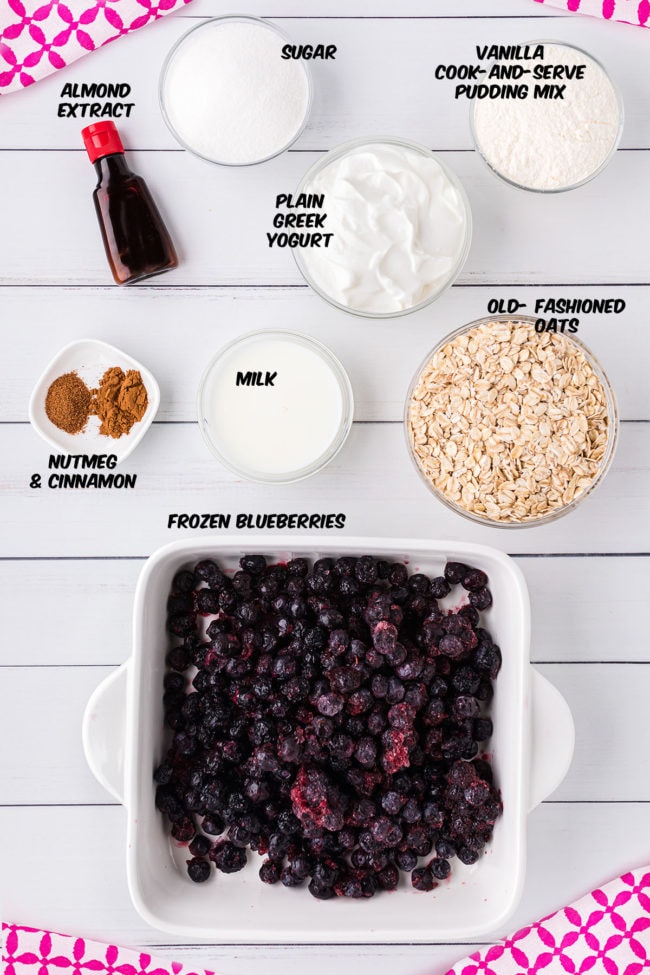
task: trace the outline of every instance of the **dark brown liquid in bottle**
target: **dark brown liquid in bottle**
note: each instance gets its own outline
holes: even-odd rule
[[[95,160],[94,164],[98,177],[98,183],[93,196],[107,256],[115,281],[119,284],[131,283],[175,267],[179,262],[169,234],[144,180],[130,170],[122,153],[114,153]]]

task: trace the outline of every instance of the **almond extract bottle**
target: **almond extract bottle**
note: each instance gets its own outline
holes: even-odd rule
[[[115,124],[110,121],[102,121],[84,128],[81,133],[87,153],[96,170],[98,180],[93,197],[106,253],[116,284],[129,284],[176,267],[178,262],[173,243],[144,180],[132,172],[127,164],[122,143]]]

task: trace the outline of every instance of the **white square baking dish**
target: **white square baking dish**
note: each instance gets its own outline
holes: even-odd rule
[[[133,652],[131,658],[95,691],[85,712],[83,734],[85,753],[95,775],[126,808],[128,817],[127,872],[129,889],[136,908],[149,925],[172,934],[223,943],[424,942],[456,940],[483,935],[501,927],[518,903],[524,881],[527,813],[563,779],[573,755],[574,729],[570,712],[561,694],[529,665],[530,624],[528,592],[521,572],[509,557],[491,548],[460,543],[371,538],[241,537],[186,539],[164,547],[151,556],[141,574],[135,595]],[[166,601],[174,574],[208,556],[232,571],[244,553],[260,553],[277,562],[301,555],[313,559],[328,555],[372,555],[406,562],[411,570],[439,576],[447,560],[462,561],[486,571],[495,604],[482,618],[503,653],[503,666],[496,683],[492,711],[494,731],[490,744],[496,783],[501,790],[504,810],[484,855],[471,867],[454,861],[451,877],[431,893],[416,892],[405,879],[398,890],[365,900],[315,900],[305,889],[263,885],[256,876],[262,859],[250,853],[248,866],[238,874],[213,876],[206,884],[195,885],[188,878],[183,864],[189,854],[169,837],[167,824],[155,807],[152,773],[164,753],[162,686],[169,640],[166,630]]]

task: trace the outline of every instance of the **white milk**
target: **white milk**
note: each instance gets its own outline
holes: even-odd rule
[[[247,336],[221,351],[206,374],[200,397],[200,419],[205,437],[226,465],[253,479],[286,480],[307,476],[329,459],[345,439],[345,426],[351,415],[345,375],[338,372],[336,360],[329,361],[327,350],[299,335],[283,332],[263,332]]]

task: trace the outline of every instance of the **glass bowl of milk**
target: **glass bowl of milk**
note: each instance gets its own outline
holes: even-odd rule
[[[323,469],[341,449],[350,431],[353,419],[353,392],[348,376],[338,359],[317,340],[295,332],[279,330],[265,330],[246,334],[222,348],[208,366],[201,381],[198,396],[198,415],[201,432],[211,451],[226,468],[248,480],[264,483],[288,483],[304,479]]]
[[[391,318],[418,311],[437,299],[455,281],[468,256],[471,241],[472,223],[469,201],[459,178],[426,147],[395,137],[357,139],[328,152],[306,174],[296,194],[317,233],[301,233],[300,245],[291,249],[299,269],[310,287],[338,309],[368,318]]]

